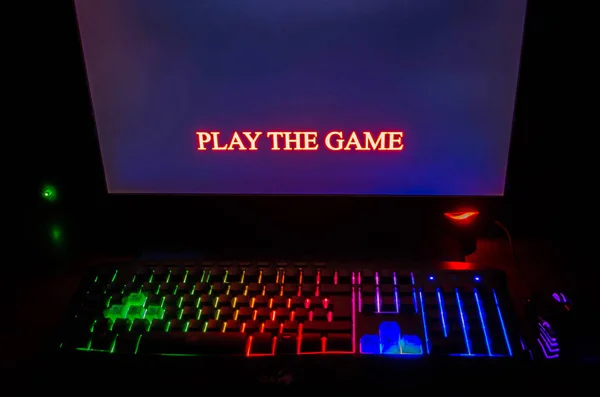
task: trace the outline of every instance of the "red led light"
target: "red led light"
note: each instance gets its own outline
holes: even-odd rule
[[[448,212],[444,213],[445,217],[457,224],[462,224],[462,225],[471,223],[476,218],[479,213],[478,211],[466,211],[464,212]]]

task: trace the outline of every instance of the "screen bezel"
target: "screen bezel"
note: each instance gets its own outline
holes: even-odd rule
[[[363,235],[371,230],[380,230],[382,235],[410,236],[421,235],[416,231],[437,230],[448,230],[444,212],[478,210],[481,220],[497,219],[506,209],[512,193],[510,181],[513,170],[511,166],[515,151],[515,135],[519,134],[518,113],[520,109],[518,99],[522,88],[521,79],[526,31],[531,11],[531,2],[527,1],[517,85],[505,179],[504,194],[496,196],[425,196],[385,195],[379,196],[357,195],[300,195],[192,194],[188,195],[172,194],[136,194],[108,193],[98,134],[95,122],[81,39],[73,0],[72,8],[79,47],[79,59],[85,81],[91,125],[90,133],[94,134],[95,148],[101,173],[95,182],[102,197],[98,215],[102,222],[117,225],[128,225],[120,229],[139,235],[135,239],[140,246],[153,246],[158,240],[170,247],[189,247],[199,238],[212,245],[217,240],[210,238],[210,234],[197,231],[198,224],[212,229],[227,221],[233,228],[261,224],[265,234],[260,240],[279,241],[281,230],[299,229],[310,233],[310,229],[328,229],[342,241],[351,234]],[[343,212],[350,214],[371,214],[357,218],[350,216],[342,223]],[[280,214],[291,209],[300,215],[284,217]],[[200,214],[198,208],[205,209]],[[129,240],[124,235],[121,240]],[[228,216],[221,216],[226,211]]]

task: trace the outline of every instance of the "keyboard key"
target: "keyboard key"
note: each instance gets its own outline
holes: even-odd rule
[[[187,322],[184,320],[174,319],[169,322],[169,329],[168,327],[169,332],[172,331],[184,331],[187,326]]]
[[[252,318],[254,311],[254,309],[247,307],[241,307],[238,312],[237,319],[244,321],[249,319]]]
[[[294,311],[294,320],[300,322],[302,322],[308,319],[308,310],[304,308],[299,308]]]
[[[225,328],[226,332],[239,332],[241,329],[241,322],[236,320],[228,320],[226,323]]]
[[[283,333],[277,337],[275,353],[278,355],[289,355],[297,353],[297,335],[295,334]]]
[[[320,289],[320,292],[321,296],[343,295],[347,295],[351,293],[353,287],[349,284],[339,284],[337,285],[322,285]]]
[[[259,333],[261,332],[252,334],[250,354],[273,354],[273,336],[269,333]]]
[[[254,300],[254,304],[253,307],[256,308],[264,307],[268,307],[270,298],[267,296],[257,295],[259,296],[255,296]]]
[[[115,352],[122,354],[135,354],[137,351],[139,342],[141,338],[141,334],[131,333],[127,333],[123,334],[121,333],[116,341],[115,348]]]
[[[379,281],[381,285],[392,284],[394,283],[394,273],[393,271],[384,269],[378,273],[379,277]]]
[[[271,267],[266,267],[268,268],[263,268],[262,271],[261,283],[266,284],[271,283],[275,283],[277,278],[277,271],[275,268]]]
[[[284,333],[297,333],[298,331],[299,324],[295,321],[286,320],[284,323],[283,330]]]
[[[304,308],[305,306],[305,298],[302,296],[295,296],[290,299],[290,309],[295,310],[293,309],[300,308]]]
[[[362,286],[363,285],[371,284],[375,284],[375,275],[373,271],[369,269],[368,269],[361,271],[360,276]]]
[[[236,267],[232,267],[228,269],[227,274],[225,281],[230,283],[239,282],[241,279],[242,272],[240,268]]]
[[[144,334],[141,339],[138,350],[138,354],[190,354],[213,355],[241,355],[245,354],[246,344],[246,337],[244,333],[215,333],[193,332],[169,332],[167,333],[152,333]]]
[[[287,308],[288,302],[288,298],[287,298],[283,296],[275,296],[274,298],[273,296],[271,303],[271,307],[272,309],[283,308]]]
[[[312,313],[313,313],[313,320],[317,321],[318,320],[327,320],[328,314],[327,316],[328,312],[326,309],[322,308],[315,308]]]
[[[195,284],[194,289],[194,295],[201,295],[206,293],[210,290],[210,286],[208,283],[204,282],[199,282]]]
[[[214,282],[211,287],[211,295],[215,297],[218,296],[226,291],[226,285],[221,282]]]
[[[249,320],[243,323],[245,325],[244,328],[245,332],[250,335],[260,330],[260,323],[257,321],[253,320]]]
[[[344,334],[333,334],[328,336],[326,340],[326,352],[351,352],[353,347],[352,344],[352,335],[348,333]]]
[[[180,293],[188,293],[190,292],[192,287],[188,284],[187,283],[179,282],[177,286],[177,292]]]
[[[222,330],[223,325],[222,321],[213,319],[209,319],[211,320],[208,320],[206,330],[208,332],[218,332]]]
[[[195,307],[191,306],[184,306],[180,311],[180,318],[187,321],[193,319],[197,318],[197,310]]]
[[[271,318],[271,311],[269,308],[265,307],[261,307],[256,310],[256,317],[255,319],[259,321],[266,321],[266,320]]]
[[[233,318],[234,314],[234,310],[231,306],[228,306],[218,309],[218,315],[219,313],[218,319],[225,321]]]
[[[277,308],[275,312],[275,319],[280,322],[282,322],[289,319],[290,317],[290,313],[288,309],[286,308]]]
[[[241,293],[243,293],[245,286],[245,285],[239,282],[234,282],[230,284],[229,290],[229,294],[233,296],[235,296]]]
[[[326,321],[308,321],[303,324],[303,333],[321,333],[325,334],[334,333],[343,333],[352,331],[352,326],[351,322],[347,321],[334,321],[330,322]]]
[[[322,337],[318,334],[305,334],[301,336],[300,347],[300,353],[315,353],[322,352]]]
[[[352,272],[348,270],[342,269],[337,272],[337,284],[351,284],[352,280]]]
[[[362,297],[362,307],[361,312],[364,313],[374,313],[376,310],[376,299],[373,297]]]
[[[285,271],[285,275],[284,277],[285,283],[290,284],[295,284],[299,282],[299,277],[300,273],[298,269],[291,267],[293,268],[289,268]]]
[[[244,275],[244,282],[247,283],[254,283],[258,282],[259,274],[259,269],[251,267],[245,270]]]
[[[319,276],[319,280],[318,280],[320,285],[327,284],[333,284],[334,280],[334,276],[335,272],[331,269],[321,269],[318,274]]]
[[[307,268],[303,268],[301,273],[302,275],[302,283],[308,284],[315,283],[316,281],[316,275],[317,273],[315,269],[311,267]]]
[[[110,352],[113,351],[115,345],[117,334],[112,332],[107,332],[105,333],[93,333],[91,340],[91,349]]]
[[[275,321],[272,320],[268,320],[264,322],[264,325],[263,329],[265,333],[268,332],[274,334],[278,333],[279,329],[279,323]]]
[[[213,308],[208,306],[203,306],[197,313],[197,319],[203,321],[208,321],[208,320],[213,318],[215,312]]]

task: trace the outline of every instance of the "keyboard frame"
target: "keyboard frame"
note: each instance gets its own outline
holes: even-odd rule
[[[406,272],[410,269],[419,269],[412,272],[416,280],[423,279],[428,275],[443,272],[456,272],[463,275],[467,272],[480,275],[491,282],[500,292],[498,297],[504,301],[503,314],[507,329],[513,333],[511,337],[513,349],[515,353],[512,358],[492,357],[496,361],[517,361],[519,353],[514,347],[515,343],[522,336],[522,329],[512,304],[507,286],[506,275],[503,270],[492,268],[483,268],[472,263],[462,262],[439,262],[427,265],[410,263],[378,262],[369,263],[359,262],[354,263],[314,262],[310,263],[300,262],[256,262],[251,264],[237,261],[164,261],[135,261],[124,263],[106,263],[88,268],[80,283],[80,287],[72,299],[60,334],[64,335],[74,323],[74,317],[79,304],[85,296],[88,286],[100,270],[111,271],[131,267],[144,267],[161,266],[169,268],[191,268],[199,266],[205,268],[209,267],[250,266],[260,267],[273,266],[280,268],[291,266],[298,268],[306,267],[343,269],[352,272],[370,269],[389,269],[401,272]],[[451,357],[437,357],[424,354],[417,357],[391,357],[391,359],[402,360],[402,359],[428,361],[456,361]],[[365,358],[372,355],[360,354],[357,350],[354,354],[350,353],[339,356],[358,357]],[[196,356],[191,359],[214,361],[215,356]],[[486,361],[486,357],[472,357],[471,361]],[[243,359],[250,360],[262,359],[262,357],[242,357]],[[74,353],[96,355],[95,352],[86,351]],[[366,358],[370,360],[378,360],[378,356]],[[355,343],[360,339],[360,335],[355,335]],[[327,354],[319,354],[316,356],[321,359]],[[226,357],[228,361],[238,357]],[[523,355],[526,361],[529,356]],[[275,356],[267,356],[268,360]],[[285,357],[299,357],[293,355]],[[460,361],[462,357],[455,357]],[[139,355],[145,357],[150,355]],[[176,357],[180,359],[184,357]]]

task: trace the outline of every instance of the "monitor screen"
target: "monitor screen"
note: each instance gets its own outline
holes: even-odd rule
[[[100,148],[109,193],[191,194],[248,194],[494,196],[503,195],[517,84],[526,2],[522,0],[75,0],[76,10]]]

